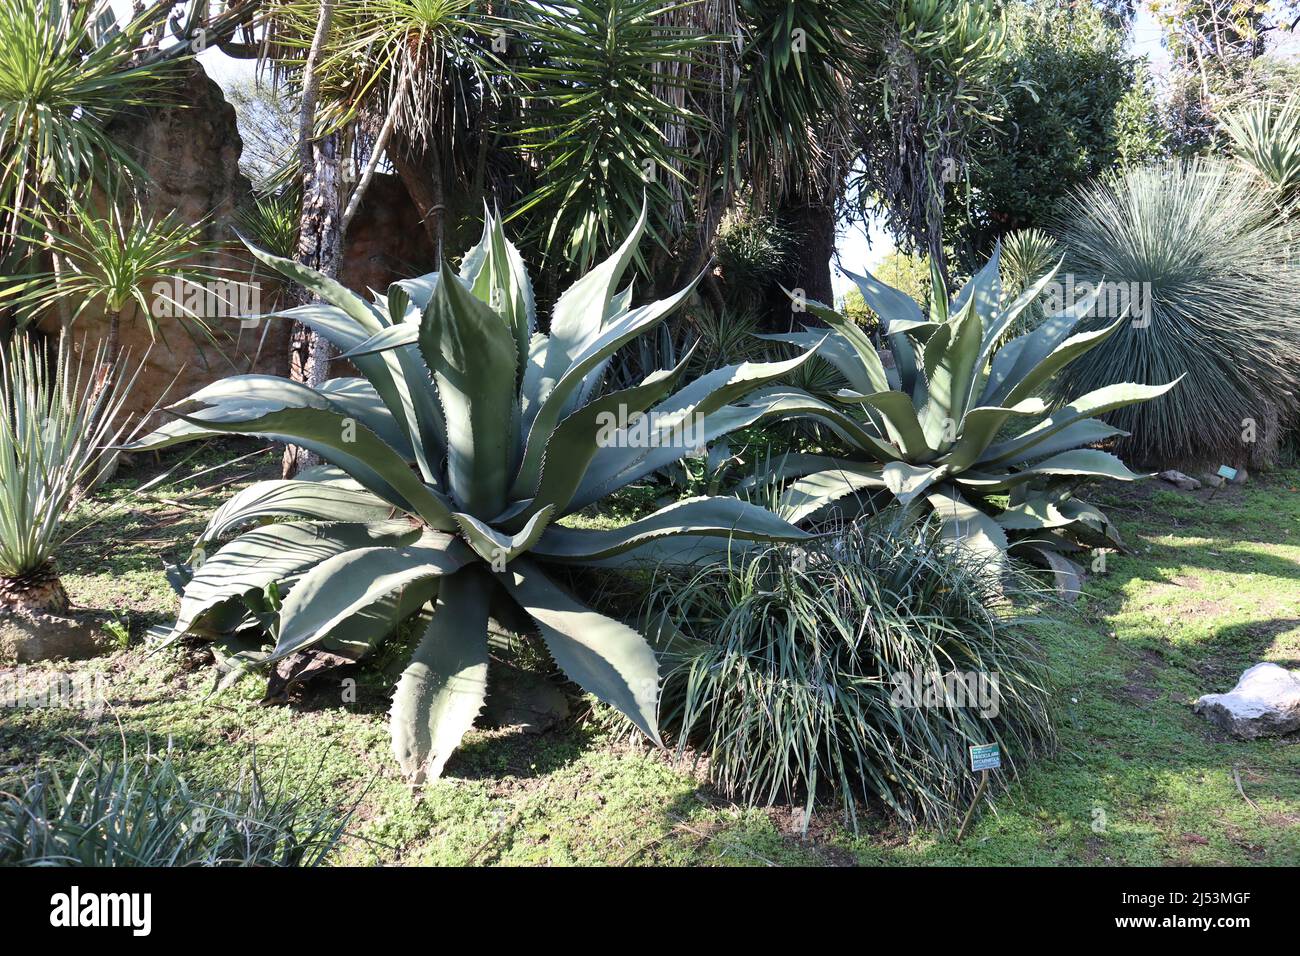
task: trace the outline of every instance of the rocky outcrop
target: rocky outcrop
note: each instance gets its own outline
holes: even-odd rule
[[[233,107],[226,102],[219,86],[194,64],[178,80],[167,104],[119,118],[109,126],[110,135],[131,149],[147,176],[143,206],[152,215],[174,214],[185,222],[204,223],[204,239],[228,243],[227,251],[195,261],[215,270],[226,283],[238,283],[243,304],[256,304],[254,311],[268,311],[284,301],[287,292],[280,282],[242,252],[233,229],[238,208],[249,199],[251,186],[238,167],[242,147]],[[218,378],[251,371],[278,374],[286,372],[290,323],[277,319],[252,328],[221,306],[209,319],[218,341],[210,341],[167,318],[160,323],[164,339],[154,343],[144,317],[128,316],[121,329],[121,349],[135,361],[149,353],[125,407],[134,417],[146,414],[162,399],[173,403]],[[352,225],[341,271],[343,283],[364,294],[368,288],[384,289],[390,281],[433,269],[435,257],[415,211],[396,176],[377,175]],[[89,308],[75,320],[75,342],[92,351],[107,331],[108,316]],[[58,333],[58,317],[48,316],[39,327],[46,334]]]

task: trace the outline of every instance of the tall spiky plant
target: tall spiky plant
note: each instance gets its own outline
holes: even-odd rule
[[[160,3],[116,32],[100,36],[95,29],[97,5],[66,0],[8,0],[0,6],[0,252],[29,232],[30,217],[38,215],[62,190],[91,178],[112,180],[139,168],[128,152],[105,133],[105,123],[125,110],[158,102],[159,85],[175,65],[166,59],[137,63],[134,58],[147,32],[159,25],[158,11],[169,7]]]
[[[1267,184],[1279,209],[1286,215],[1291,215],[1300,196],[1300,93],[1294,93],[1284,100],[1264,100],[1252,102],[1223,116],[1220,123],[1230,138],[1237,161]]]
[[[65,538],[68,515],[75,502],[78,488],[92,485],[109,458],[101,453],[121,437],[121,406],[133,381],[111,374],[109,386],[101,388],[87,368],[104,368],[106,347],[101,343],[90,363],[76,361],[66,335],[50,350],[24,336],[17,336],[0,353],[0,606],[59,612],[67,608],[67,598],[52,561]]]
[[[1231,166],[1217,161],[1199,160],[1151,166],[1110,176],[1078,192],[1065,203],[1057,230],[1067,250],[1063,274],[1072,274],[1076,283],[1106,281],[1106,290],[1123,290],[1133,303],[1133,317],[1112,338],[1065,369],[1058,380],[1062,394],[1092,390],[1119,381],[1159,384],[1187,373],[1180,389],[1155,401],[1113,412],[1108,420],[1132,435],[1119,441],[1119,450],[1146,464],[1270,464],[1286,424],[1300,412],[1300,323],[1295,320],[1296,301],[1300,301],[1300,272],[1290,257],[1288,229],[1276,219],[1270,194]],[[1095,318],[1083,327],[1095,331],[1103,322]]]

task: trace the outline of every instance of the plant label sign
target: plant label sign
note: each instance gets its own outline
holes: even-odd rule
[[[1231,467],[1226,465],[1221,465],[1217,471],[1217,475],[1230,482],[1236,479],[1238,473],[1237,469]]]
[[[1000,748],[997,743],[969,746],[971,768],[972,772],[998,769],[1001,765]]]

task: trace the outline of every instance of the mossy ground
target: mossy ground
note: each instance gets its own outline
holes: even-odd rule
[[[1121,528],[1134,553],[1109,556],[1104,572],[1092,576],[1075,614],[1039,632],[1059,686],[1060,749],[1053,757],[1028,768],[981,813],[962,845],[948,832],[906,832],[881,814],[868,814],[855,835],[829,801],[804,836],[795,808],[738,808],[710,790],[702,770],[607,733],[581,713],[562,729],[532,736],[512,729],[476,730],[450,762],[444,779],[416,793],[402,781],[390,758],[385,715],[392,676],[403,665],[398,653],[383,655],[373,665],[325,678],[291,706],[260,707],[261,686],[252,678],[216,695],[206,651],[177,647],[150,655],[142,642],[148,627],[168,623],[177,605],[161,563],[182,557],[213,506],[236,484],[275,467],[269,454],[201,476],[132,495],[128,490],[157,467],[141,460],[82,512],[103,515],[58,556],[67,588],[77,605],[114,610],[131,636],[130,645],[94,661],[10,669],[28,688],[67,672],[101,677],[109,700],[101,713],[45,708],[10,709],[0,714],[0,783],[40,764],[76,760],[83,747],[174,747],[184,752],[190,773],[217,781],[230,779],[255,747],[259,763],[322,806],[355,811],[340,862],[416,864],[1207,864],[1300,865],[1300,740],[1289,738],[1247,743],[1232,740],[1190,711],[1196,695],[1228,689],[1246,666],[1265,659],[1300,668],[1300,472],[1279,472],[1215,492],[1182,493],[1156,483],[1094,494]],[[228,459],[228,447],[164,460],[185,475]],[[620,506],[634,513],[647,504],[634,496]]]

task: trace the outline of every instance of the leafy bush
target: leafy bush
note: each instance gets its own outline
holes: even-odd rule
[[[857,492],[886,493],[904,507],[936,512],[944,535],[984,555],[997,567],[1009,547],[1054,569],[1067,589],[1076,589],[1079,569],[1061,554],[1087,547],[1120,547],[1120,538],[1102,511],[1074,497],[1075,485],[1088,478],[1138,479],[1115,455],[1089,446],[1122,434],[1093,416],[1157,397],[1174,385],[1118,384],[1097,388],[1054,409],[1042,398],[1061,369],[1114,336],[1128,319],[1122,316],[1100,330],[1071,334],[1097,301],[1096,293],[999,348],[1003,335],[1055,277],[1055,270],[1041,277],[1011,303],[1002,303],[998,254],[950,302],[938,276],[928,318],[912,298],[872,277],[851,274],[868,304],[881,318],[893,361],[887,369],[870,338],[853,321],[816,302],[807,308],[835,330],[817,350],[844,375],[849,387],[827,395],[834,404],[801,392],[765,393],[754,405],[826,421],[850,451],[848,456],[792,454],[763,480],[795,479],[782,498],[781,512],[791,521],[802,521]],[[821,341],[822,329],[770,336],[797,345]]]
[[[808,814],[820,789],[837,793],[847,814],[856,820],[855,798],[865,790],[912,823],[941,824],[970,800],[972,778],[966,766],[968,745],[998,741],[1012,768],[1053,744],[1045,669],[1029,635],[1022,630],[986,574],[941,542],[931,527],[913,526],[855,527],[806,549],[769,548],[737,564],[660,577],[648,603],[649,612],[678,624],[684,634],[666,656],[663,722],[677,733],[680,748],[696,742],[709,757],[712,777],[726,793],[755,804],[803,799]],[[929,701],[917,688],[935,688]],[[976,690],[972,698],[961,698],[962,688]]]
[[[69,340],[63,337],[52,351],[20,334],[0,351],[0,605],[18,605],[56,611],[66,609],[67,599],[51,560],[65,539],[65,526],[79,487],[93,484],[107,462],[102,449],[118,440],[122,433],[120,409],[134,378],[122,381],[115,368],[104,383],[86,373],[85,364],[75,360]],[[104,347],[95,354],[93,367],[102,368]]]
[[[716,253],[726,281],[732,288],[756,282],[770,281],[782,273],[790,261],[792,238],[788,231],[771,216],[747,209],[729,211],[723,217],[718,228],[716,240]]]
[[[350,358],[363,377],[330,379],[317,390],[271,375],[237,375],[204,388],[173,409],[176,419],[130,447],[145,449],[230,433],[276,438],[310,449],[331,464],[289,480],[260,482],[238,493],[213,516],[199,540],[200,550],[245,525],[262,525],[233,539],[179,576],[188,578],[173,635],[250,636],[244,659],[262,665],[317,648],[355,660],[371,652],[398,623],[416,616],[422,635],[395,693],[391,722],[395,755],[410,777],[436,777],[483,704],[488,658],[487,627],[494,604],[521,608],[539,629],[556,663],[574,681],[629,716],[646,735],[657,740],[658,667],[643,635],[580,604],[551,581],[537,560],[578,565],[686,559],[720,539],[796,540],[807,536],[764,509],[732,498],[702,497],[676,503],[622,527],[602,531],[561,526],[558,520],[679,459],[701,445],[751,421],[729,404],[807,360],[724,366],[675,391],[687,359],[628,388],[596,394],[604,368],[615,351],[666,319],[692,291],[632,309],[631,288],[615,291],[645,227],[642,220],[614,255],[574,284],[554,306],[549,336],[536,332],[532,288],[521,258],[492,217],[460,268],[395,283],[372,304],[310,269],[255,249],[254,254],[326,301],[280,312],[313,328]],[[266,629],[276,638],[270,655],[258,651]]]
[[[1186,373],[1187,379],[1177,391],[1151,403],[1113,412],[1108,420],[1132,435],[1119,441],[1118,450],[1151,465],[1249,464],[1263,466],[1272,463],[1287,421],[1295,419],[1300,388],[1300,324],[1294,318],[1300,295],[1300,272],[1290,256],[1287,229],[1273,216],[1272,195],[1232,168],[1219,162],[1199,160],[1154,166],[1108,177],[1077,193],[1064,205],[1058,232],[1067,249],[1065,269],[1077,283],[1107,281],[1114,288],[1136,288],[1141,292],[1142,322],[1124,322],[1113,336],[1064,370],[1058,380],[1060,394],[1097,389],[1117,381],[1164,382]],[[1093,332],[1102,324],[1095,318],[1081,327]],[[1255,441],[1244,440],[1250,426]]]
[[[308,813],[300,798],[287,792],[284,775],[270,788],[253,760],[248,763],[229,787],[193,786],[169,754],[162,756],[85,757],[70,777],[54,768],[45,768],[0,790],[0,865],[81,866],[318,866],[334,850],[352,814]]]

